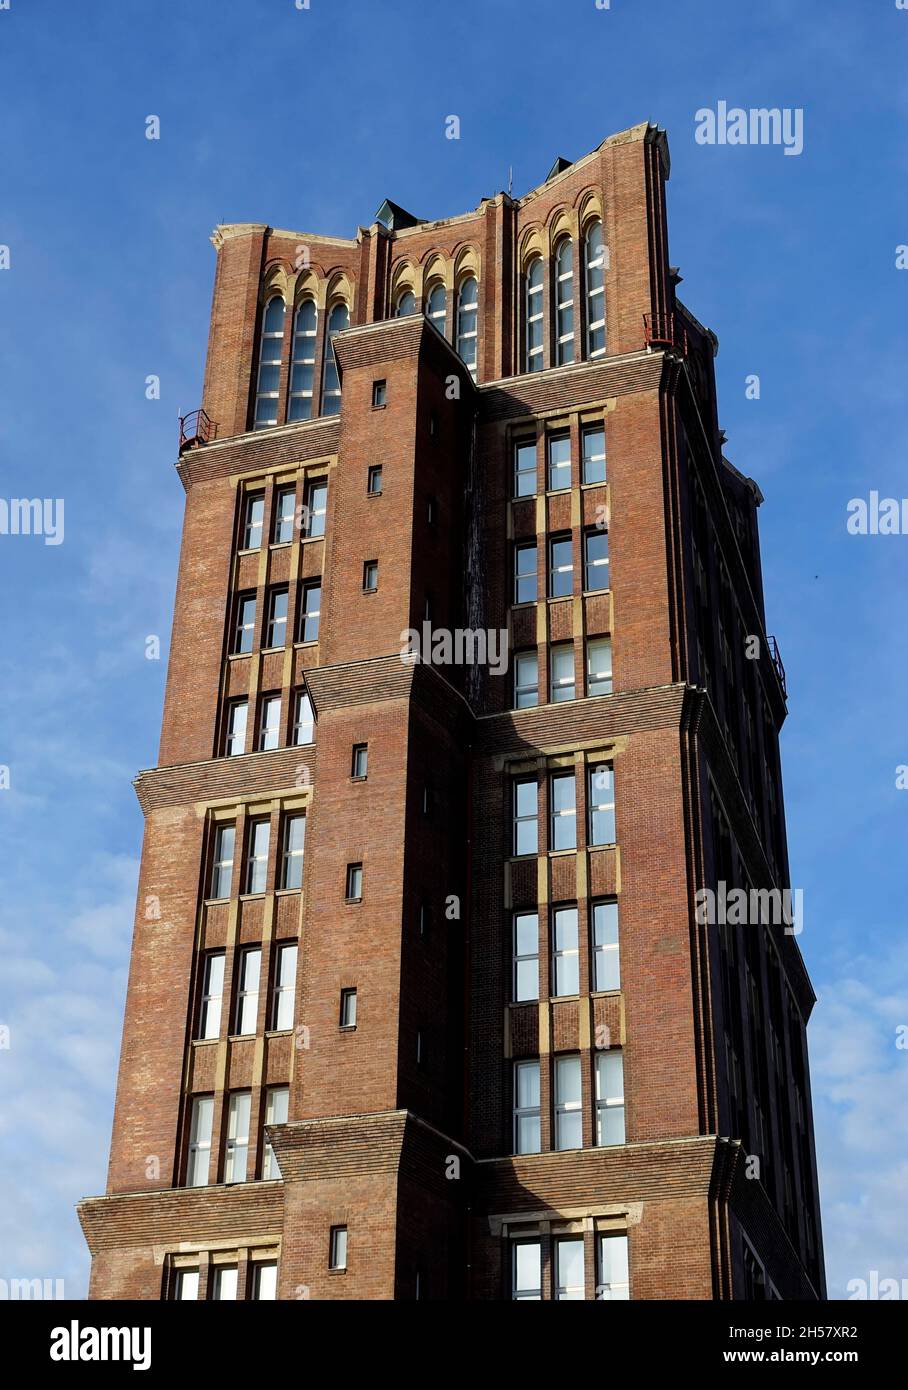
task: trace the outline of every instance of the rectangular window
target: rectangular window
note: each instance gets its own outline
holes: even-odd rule
[[[614,901],[594,903],[592,928],[593,932],[594,987],[599,992],[620,989],[620,973],[618,919],[618,904]]]
[[[364,592],[375,592],[378,587],[378,560],[364,561],[362,586]]]
[[[242,549],[246,550],[259,549],[261,545],[264,513],[264,493],[248,493],[246,497],[242,545]]]
[[[252,1298],[256,1301],[275,1301],[277,1297],[277,1262],[256,1262],[253,1266]]]
[[[356,1026],[357,1006],[357,991],[354,987],[341,990],[340,1001],[340,1013],[339,1022],[341,1028],[352,1028]]]
[[[536,475],[536,440],[518,441],[514,447],[514,497],[522,497],[535,495],[537,490]]]
[[[579,1054],[555,1058],[555,1149],[560,1150],[580,1149],[582,1145],[582,1115],[581,1064]]]
[[[274,980],[274,988],[272,1026],[275,1031],[289,1030],[293,1024],[298,948],[296,943],[280,945],[277,950]]]
[[[550,649],[550,702],[568,701],[575,699],[574,656],[573,642],[553,645]]]
[[[596,1145],[605,1146],[622,1145],[625,1141],[623,1062],[621,1050],[600,1051],[596,1055]]]
[[[538,703],[538,660],[536,650],[528,652],[516,653],[514,660],[514,681],[513,704],[516,709],[535,707]]]
[[[612,666],[611,643],[609,638],[587,640],[587,695],[591,697],[612,693]]]
[[[274,1086],[268,1088],[266,1093],[265,1124],[275,1126],[287,1123],[289,1112],[289,1086]],[[265,1138],[262,1167],[262,1180],[279,1179],[281,1175],[277,1160],[270,1142]]]
[[[579,994],[579,955],[578,910],[575,906],[555,909],[552,919],[552,963],[553,993],[555,997]]]
[[[258,1010],[262,952],[260,947],[242,949],[240,956],[235,1028],[237,1034],[243,1036],[253,1035],[256,1031]]]
[[[226,1147],[224,1177],[225,1183],[245,1182],[247,1174],[251,1104],[251,1091],[235,1091],[230,1094],[228,1112],[228,1125]]]
[[[238,1270],[236,1266],[219,1265],[213,1267],[212,1276],[212,1299],[216,1301],[235,1301],[237,1296]]]
[[[368,769],[368,744],[354,744],[352,750],[351,775],[354,779],[363,780],[367,777]]]
[[[211,892],[212,899],[224,899],[230,897],[235,844],[235,825],[219,825],[216,830]]]
[[[550,776],[549,790],[550,794],[550,850],[576,849],[576,781],[574,771],[560,773],[555,773]]]
[[[187,1186],[194,1187],[208,1185],[214,1100],[212,1095],[194,1097],[192,1101],[187,1176]]]
[[[387,385],[385,379],[373,381],[372,388],[372,402],[373,408],[385,406],[387,402]]]
[[[554,598],[571,596],[573,591],[573,563],[572,540],[570,536],[562,536],[551,539],[549,547],[549,596]]]
[[[608,545],[608,531],[596,529],[585,533],[584,542],[585,548],[584,585],[585,591],[598,591],[609,590],[610,584]]]
[[[589,768],[588,780],[589,788],[588,792],[590,827],[589,844],[594,845],[603,845],[616,843],[614,775],[613,768],[606,763]]]
[[[538,1060],[515,1062],[513,1076],[514,1098],[514,1150],[516,1154],[539,1153],[541,1143],[540,1114],[540,1065]]]
[[[237,598],[233,646],[232,650],[234,654],[243,654],[252,652],[255,632],[256,614],[256,599],[254,594],[240,594]]]
[[[237,700],[230,703],[228,710],[227,731],[225,749],[226,756],[235,756],[243,754],[245,750],[245,746],[248,711],[248,700]]]
[[[582,434],[583,482],[589,484],[605,483],[606,479],[605,429],[597,426],[583,429]]]
[[[297,694],[294,727],[294,745],[306,745],[314,742],[314,719],[311,699],[306,691],[302,691]]]
[[[513,950],[514,954],[513,975],[513,998],[515,1002],[537,1000],[539,996],[539,970],[538,913],[515,913],[513,917]]]
[[[295,515],[296,495],[295,487],[285,487],[277,490],[275,494],[274,510],[273,539],[273,544],[289,544],[293,539]]]
[[[369,467],[367,477],[367,491],[368,495],[373,496],[381,495],[382,491],[382,467],[379,465]]]
[[[537,782],[534,778],[515,781],[513,785],[513,852],[515,856],[526,855],[535,855],[538,851],[538,791]]]
[[[272,590],[269,599],[268,617],[266,631],[266,648],[274,648],[283,647],[286,642],[286,631],[289,597],[287,588]]]
[[[629,1301],[629,1289],[628,1237],[623,1234],[599,1234],[598,1239],[597,1262],[597,1299],[607,1301]]]
[[[346,1226],[332,1226],[330,1233],[329,1256],[329,1268],[337,1270],[347,1269],[347,1262],[348,1230]]]
[[[542,1301],[542,1271],[541,1242],[520,1240],[512,1242],[512,1300],[521,1301]]]
[[[261,711],[258,744],[259,752],[277,748],[279,744],[279,733],[281,706],[281,695],[264,696],[261,705]]]
[[[535,543],[515,545],[514,550],[514,603],[534,602],[537,597],[537,548]]]
[[[260,894],[265,892],[267,873],[270,836],[270,822],[266,819],[252,821],[249,830],[245,894]]]
[[[298,890],[302,888],[304,861],[306,821],[305,814],[292,814],[285,817],[281,878],[281,887],[285,889]]]
[[[347,866],[346,875],[345,894],[347,901],[359,901],[362,897],[363,867],[361,863],[352,863]]]
[[[327,481],[309,482],[306,491],[306,510],[305,514],[306,526],[306,536],[310,538],[317,538],[325,536],[326,524],[327,494],[328,488]]]
[[[211,952],[204,957],[203,988],[199,1020],[198,1039],[211,1039],[219,1037],[222,1007],[225,964],[225,952]]]
[[[174,1296],[176,1301],[197,1301],[199,1292],[199,1270],[186,1268],[177,1270]]]
[[[303,591],[302,619],[300,630],[300,640],[304,642],[313,642],[318,640],[319,630],[321,587],[320,583],[305,585]]]
[[[548,436],[548,490],[562,490],[569,489],[571,485],[571,447],[569,433]]]
[[[582,1236],[556,1239],[555,1246],[554,1297],[557,1300],[580,1301],[585,1300],[584,1241]]]

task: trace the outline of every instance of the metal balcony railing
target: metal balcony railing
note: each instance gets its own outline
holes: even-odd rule
[[[217,424],[212,421],[204,409],[200,408],[180,418],[180,435],[179,452],[205,445],[217,436]]]
[[[673,313],[656,313],[643,315],[645,344],[647,348],[677,352],[686,357],[688,352],[688,339],[686,329],[680,317]]]

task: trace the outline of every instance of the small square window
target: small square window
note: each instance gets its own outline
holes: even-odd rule
[[[333,1226],[330,1231],[329,1264],[330,1269],[342,1270],[347,1268],[347,1243],[348,1231],[346,1226]]]
[[[352,863],[347,865],[346,878],[346,900],[351,901],[359,901],[362,897],[363,867],[361,863]]]
[[[354,779],[363,780],[367,777],[368,765],[368,744],[354,744],[352,751],[352,758],[351,775]]]
[[[368,495],[373,496],[381,495],[382,491],[382,467],[379,465],[369,467],[367,478],[367,489]]]
[[[356,1027],[357,1007],[357,990],[353,988],[341,989],[340,1002],[340,1015],[339,1022],[341,1028],[352,1028]]]
[[[385,406],[387,402],[387,384],[385,379],[373,381],[372,390],[372,404],[373,408],[377,408]]]
[[[371,560],[364,563],[363,570],[363,591],[368,593],[377,591],[378,585],[378,560]]]

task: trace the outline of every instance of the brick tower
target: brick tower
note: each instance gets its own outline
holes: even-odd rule
[[[805,1029],[813,998],[794,932],[781,921],[700,909],[704,891],[774,902],[789,885],[777,736],[786,712],[784,670],[765,628],[756,513],[761,493],[723,457],[712,365],[718,342],[679,301],[666,245],[666,136],[646,123],[611,137],[575,164],[559,158],[543,184],[518,200],[500,192],[455,218],[421,221],[389,201],[352,241],[249,224],[221,226],[202,409],[183,423],[178,466],[186,507],[159,762],[136,778],[145,834],[107,1190],[78,1209],[93,1259],[90,1296],[103,1299],[817,1299],[825,1296]]]

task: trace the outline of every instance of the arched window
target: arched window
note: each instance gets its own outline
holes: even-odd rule
[[[268,302],[263,314],[255,408],[254,428],[258,429],[276,425],[278,420],[279,386],[284,331],[285,305],[282,296],[273,296]]]
[[[341,389],[333,343],[334,334],[346,329],[349,325],[349,309],[345,303],[340,302],[334,305],[329,314],[328,323],[327,340],[325,346],[322,403],[322,415],[333,415],[340,413],[341,397]]]
[[[437,281],[431,288],[428,295],[425,309],[426,315],[442,335],[445,336],[446,330],[446,320],[447,298],[445,285]]]
[[[544,334],[543,330],[544,310],[544,270],[542,258],[537,256],[529,264],[526,275],[525,308],[525,355],[526,371],[531,372],[542,369],[544,365]]]
[[[398,297],[395,313],[397,317],[405,316],[414,313],[416,309],[416,299],[414,293],[408,289],[404,289]]]
[[[587,357],[591,359],[605,354],[606,345],[605,286],[604,282],[605,252],[601,222],[597,220],[591,223],[587,230],[584,244],[586,309],[586,335]]]
[[[317,309],[314,299],[305,299],[299,305],[295,318],[288,418],[290,421],[311,419],[314,388],[314,368],[316,351]]]
[[[477,360],[478,285],[475,278],[471,276],[462,282],[459,292],[457,314],[456,347],[459,354],[467,366],[473,379],[476,380]]]
[[[573,307],[573,247],[569,237],[565,237],[558,243],[555,256],[555,311],[556,333],[556,360],[559,366],[570,363],[574,360]]]

